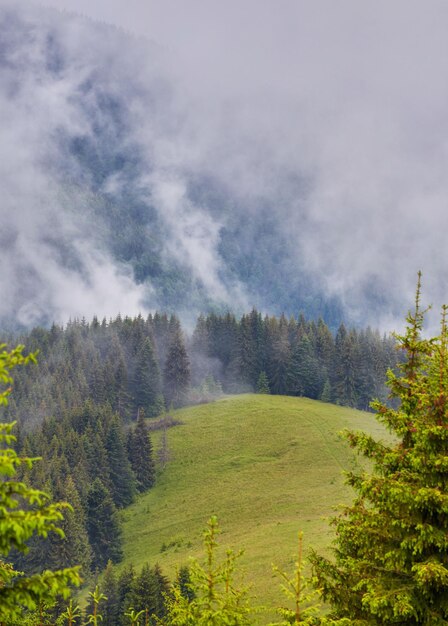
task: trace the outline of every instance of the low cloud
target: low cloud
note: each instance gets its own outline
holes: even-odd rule
[[[46,63],[45,51],[53,28],[64,28],[64,22],[55,21],[50,29],[43,18],[32,12],[28,17],[18,14],[28,28],[28,39],[6,42],[0,84],[0,116],[2,120],[2,140],[0,148],[0,176],[2,195],[0,204],[1,226],[0,264],[2,268],[0,283],[1,288],[0,317],[24,325],[55,321],[64,322],[73,317],[116,314],[120,310],[135,314],[141,309],[145,290],[133,282],[130,269],[113,262],[93,226],[85,219],[92,199],[67,181],[58,180],[56,173],[59,163],[57,136],[62,127],[72,133],[88,133],[88,127],[73,102],[73,94],[87,74],[84,68],[73,67],[66,71],[62,68],[56,77]],[[1,18],[9,19],[7,37],[21,36],[21,29],[15,30],[15,7],[4,8]]]
[[[270,218],[278,231],[278,243],[287,262],[286,291],[294,273],[306,275],[318,293],[339,298],[351,320],[389,327],[412,303],[417,270],[423,270],[426,299],[437,304],[447,299],[447,258],[443,241],[448,227],[446,162],[448,141],[448,92],[444,67],[448,52],[448,6],[442,1],[418,2],[294,1],[203,2],[195,0],[185,6],[169,1],[94,4],[57,0],[59,7],[78,11],[157,41],[161,47],[71,15],[36,10],[30,3],[8,4],[32,25],[33,37],[14,44],[23,70],[0,79],[0,110],[6,134],[0,149],[3,229],[2,263],[12,277],[1,286],[17,311],[32,311],[23,281],[42,286],[35,308],[71,316],[77,301],[90,310],[101,307],[115,314],[123,300],[135,311],[144,296],[146,307],[158,306],[156,291],[133,284],[129,268],[111,258],[99,224],[92,224],[89,205],[95,192],[119,195],[130,182],[117,173],[79,193],[50,172],[61,148],[56,139],[62,127],[66,135],[93,137],[97,121],[103,130],[139,152],[139,170],[132,188],[156,215],[166,234],[162,256],[187,269],[210,297],[240,308],[263,302],[251,290],[251,280],[240,282],[221,253],[222,238],[227,228],[252,245],[264,245],[238,230],[238,223],[249,225]],[[97,102],[80,88],[97,76],[106,95],[117,95],[128,108],[119,133],[113,119],[103,119]],[[48,69],[44,53],[49,29],[64,46],[65,67]],[[221,202],[191,191],[207,181],[226,198]],[[64,243],[64,259],[47,238],[48,233]]]

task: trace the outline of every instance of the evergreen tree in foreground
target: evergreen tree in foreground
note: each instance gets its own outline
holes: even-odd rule
[[[208,527],[204,534],[204,542],[206,553],[206,557],[204,566],[192,559],[190,570],[189,591],[193,593],[186,594],[179,580],[172,587],[170,593],[166,595],[166,616],[162,619],[156,619],[157,626],[210,626],[214,625],[245,626],[250,626],[252,622],[250,615],[252,611],[248,602],[246,590],[238,588],[235,583],[235,573],[236,561],[240,555],[228,550],[224,560],[218,560],[216,554],[218,545],[217,538],[219,531],[217,518],[213,516],[208,523]]]
[[[30,487],[16,479],[17,470],[24,465],[32,466],[34,459],[18,457],[17,453],[10,447],[16,439],[11,433],[13,424],[0,424],[0,618],[0,623],[11,624],[13,619],[22,617],[24,607],[33,610],[53,601],[60,595],[67,597],[70,592],[70,585],[79,585],[80,579],[77,567],[55,571],[46,570],[31,576],[16,571],[6,562],[1,557],[7,557],[13,548],[26,552],[26,543],[34,534],[46,538],[49,532],[64,534],[57,524],[63,519],[62,510],[70,505],[61,503],[52,504],[48,495],[41,491]],[[0,405],[6,405],[13,381],[10,370],[18,365],[24,365],[35,360],[34,354],[25,357],[21,354],[24,347],[20,346],[8,353],[4,345],[0,345],[0,382],[7,387],[0,390]]]
[[[395,337],[406,358],[397,375],[389,371],[388,378],[391,398],[399,400],[400,406],[396,410],[378,402],[372,404],[378,418],[393,435],[393,443],[379,441],[363,433],[346,432],[349,443],[373,462],[373,469],[369,472],[348,474],[348,481],[356,491],[356,501],[333,521],[337,532],[334,563],[314,553],[312,559],[325,600],[331,604],[333,617],[350,619],[352,624],[361,625],[375,624],[426,625],[435,626],[448,623],[448,336],[446,321],[447,307],[443,311],[440,336],[432,339],[422,337],[424,312],[420,307],[420,280],[419,276],[415,312],[408,315],[406,332]]]

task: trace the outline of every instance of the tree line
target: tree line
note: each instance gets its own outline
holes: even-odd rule
[[[234,393],[251,391],[307,397],[367,410],[372,397],[385,399],[386,391],[384,383],[387,370],[396,366],[398,359],[393,340],[372,329],[346,328],[342,323],[334,335],[323,320],[307,321],[304,317],[264,316],[254,309],[238,319],[232,314],[200,316],[190,338],[184,335],[179,318],[158,313],[131,318],[118,316],[113,320],[73,320],[64,327],[53,325],[50,329],[36,328],[26,335],[14,338],[32,351],[39,351],[39,368],[28,366],[17,373],[13,395],[4,415],[7,420],[18,420],[21,425],[31,427],[48,416],[60,417],[90,401],[96,405],[108,405],[125,423],[136,419],[139,410],[143,409],[147,417],[155,416],[170,408],[208,400],[221,392]]]
[[[200,316],[191,337],[186,337],[176,316],[156,313],[147,317],[117,317],[113,320],[73,320],[64,327],[53,325],[50,329],[36,328],[21,338],[32,352],[39,351],[39,367],[30,363],[16,372],[14,391],[3,411],[5,421],[18,420],[16,451],[21,458],[44,457],[45,463],[20,466],[19,479],[49,493],[54,499],[72,503],[60,525],[65,537],[52,532],[45,538],[35,536],[28,541],[29,552],[12,551],[11,560],[17,570],[36,574],[44,568],[59,570],[76,563],[81,566],[81,574],[87,581],[122,558],[122,542],[118,511],[132,503],[137,495],[152,487],[155,480],[154,454],[146,417],[154,417],[173,407],[206,400],[222,392],[252,391],[303,396],[366,409],[372,396],[385,397],[384,377],[387,369],[396,365],[397,359],[393,341],[372,330],[347,329],[342,324],[334,335],[324,322],[262,315],[255,309],[238,319],[232,314]],[[170,420],[163,418],[159,426],[169,425]]]
[[[299,395],[366,409],[372,396],[385,397],[384,379],[387,368],[396,365],[394,342],[369,329],[359,331],[341,326],[334,336],[323,321],[307,321],[303,318],[263,317],[255,310],[237,320],[233,314],[200,316],[191,337],[185,337],[177,316],[161,314],[130,318],[118,316],[113,320],[72,321],[64,327],[36,328],[21,338],[32,352],[39,351],[39,367],[31,364],[16,371],[13,393],[3,411],[5,421],[18,421],[16,450],[22,457],[45,457],[45,462],[21,470],[23,479],[52,494],[53,498],[70,502],[74,510],[67,513],[63,523],[64,539],[52,534],[48,541],[32,539],[29,554],[14,554],[15,567],[37,573],[44,565],[58,569],[79,562],[86,577],[104,569],[109,560],[118,564],[122,555],[122,539],[118,511],[132,503],[137,494],[151,488],[155,481],[155,457],[146,417],[156,416],[168,407],[206,400],[222,393],[255,390],[265,393]],[[166,446],[159,451],[161,470],[170,456]],[[162,428],[171,425],[166,417],[152,423]]]
[[[190,346],[194,380],[198,381],[206,375],[212,375],[220,381],[224,390],[233,393],[241,391],[258,391],[282,395],[303,396],[367,410],[373,397],[385,398],[386,390],[384,383],[387,370],[396,366],[397,356],[394,339],[385,336],[370,328],[360,330],[340,325],[334,335],[323,320],[307,321],[302,315],[297,318],[266,316],[254,309],[237,320],[233,314],[200,316],[193,334]]]
[[[52,533],[46,538],[34,537],[28,543],[29,551],[25,553],[16,551],[12,553],[12,562],[17,569],[32,573],[39,572],[44,568],[59,569],[68,567],[75,563],[80,565],[82,576],[87,579],[105,568],[109,560],[116,564],[122,559],[122,537],[118,511],[132,503],[137,495],[150,489],[155,481],[155,464],[151,439],[142,411],[134,424],[125,431],[122,420],[108,405],[95,405],[89,399],[81,406],[58,418],[46,418],[39,429],[26,432],[19,428],[15,448],[20,457],[30,458],[43,457],[46,463],[34,463],[32,467],[22,466],[19,472],[19,479],[32,484],[50,494],[56,500],[70,502],[72,509],[67,511],[61,524],[65,537]]]

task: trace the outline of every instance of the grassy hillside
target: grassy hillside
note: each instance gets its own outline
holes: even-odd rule
[[[288,569],[292,567],[298,529],[304,531],[305,545],[325,550],[330,542],[328,518],[338,504],[350,502],[351,493],[343,484],[342,471],[354,464],[353,454],[336,433],[346,427],[379,433],[381,429],[371,414],[301,398],[260,395],[245,395],[222,399],[216,403],[182,409],[175,414],[184,424],[167,431],[171,460],[159,477],[155,488],[124,512],[125,562],[140,566],[145,562],[160,563],[164,571],[172,576],[177,565],[188,562],[188,555],[202,556],[201,532],[210,514],[216,514],[222,527],[221,544],[226,547],[243,548],[245,552],[241,562],[259,602],[281,601],[277,583],[272,576],[271,562]],[[154,446],[158,447],[158,439],[154,436]]]

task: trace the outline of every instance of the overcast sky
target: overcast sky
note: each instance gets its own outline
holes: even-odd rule
[[[158,157],[165,173],[167,164],[204,172],[208,169],[232,187],[237,197],[279,197],[280,174],[286,172],[308,177],[310,186],[306,204],[299,207],[293,193],[286,190],[276,210],[291,241],[296,240],[309,270],[325,277],[328,290],[340,296],[350,309],[367,318],[361,302],[367,290],[376,290],[378,297],[410,304],[418,268],[424,272],[427,296],[437,304],[447,298],[448,254],[445,249],[448,220],[448,3],[444,0],[337,0],[201,0],[48,0],[40,4],[83,14],[155,41],[165,49],[167,77],[176,85],[176,111],[186,111],[184,123],[175,139],[158,140]],[[161,206],[179,195],[179,179],[173,187],[158,179]],[[212,254],[220,224],[211,224],[207,266],[218,267]],[[153,129],[138,128],[141,138],[154,145]],[[396,311],[386,305],[381,323],[384,327]],[[171,213],[173,225],[179,224],[175,206]]]

